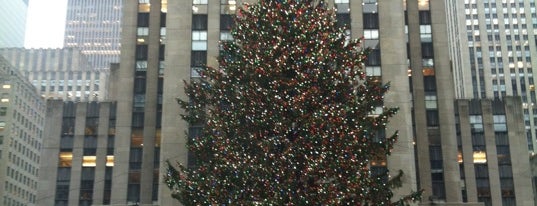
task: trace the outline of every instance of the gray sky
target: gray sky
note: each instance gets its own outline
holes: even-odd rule
[[[28,48],[59,48],[63,47],[63,40],[65,21],[67,0],[30,0],[29,3],[26,26],[25,47]]]

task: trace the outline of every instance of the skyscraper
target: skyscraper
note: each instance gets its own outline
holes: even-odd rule
[[[115,63],[119,62],[121,25],[122,7],[122,0],[99,0],[95,1],[73,0],[68,1],[64,40],[64,47],[77,47],[81,50],[83,54],[87,55],[92,66],[97,69],[108,69],[110,63]]]
[[[537,23],[535,0],[465,0],[463,5],[462,1],[450,0],[454,12],[450,19],[460,27],[451,26],[450,34],[453,38],[458,40],[457,45],[452,45],[459,51],[451,54],[463,59],[458,63],[454,63],[454,72],[456,73],[457,97],[462,98],[498,98],[508,96],[521,96],[524,110],[524,121],[529,150],[534,152],[537,132],[537,99],[533,74],[533,65],[537,65],[537,59],[533,58],[537,55],[536,37]]]
[[[0,20],[2,27],[0,31],[0,48],[5,47],[23,47],[24,45],[26,21],[26,17],[28,6],[28,0],[0,0],[0,5],[2,5],[0,8]]]

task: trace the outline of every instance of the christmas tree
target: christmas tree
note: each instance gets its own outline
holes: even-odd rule
[[[191,168],[181,164],[177,168],[169,163],[165,180],[174,197],[185,205],[209,205],[213,204],[252,205],[402,205],[419,200],[420,193],[416,192],[393,202],[391,189],[401,184],[399,178],[404,174],[389,178],[387,170],[375,170],[376,159],[385,159],[397,138],[397,134],[385,135],[384,130],[389,119],[398,109],[383,107],[383,96],[390,86],[366,77],[363,67],[368,51],[360,46],[361,39],[351,40],[344,29],[337,26],[334,11],[313,0],[261,0],[256,4],[250,5],[246,4],[238,11],[232,32],[233,40],[221,43],[221,51],[218,68],[205,67],[200,70],[201,78],[184,83],[189,100],[178,100],[186,112],[183,118],[192,125],[203,124],[202,134],[189,138],[187,147],[196,163]]]

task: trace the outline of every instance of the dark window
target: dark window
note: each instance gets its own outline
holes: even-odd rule
[[[165,45],[160,45],[159,50],[159,60],[165,60]]]
[[[146,79],[144,78],[135,78],[134,87],[134,93],[138,94],[142,94],[145,93],[146,83]]]
[[[148,27],[149,25],[149,13],[138,13],[138,17],[137,26],[140,27]]]
[[[130,151],[129,169],[134,170],[138,170],[141,168],[143,151],[142,148],[131,148]],[[139,180],[138,182],[135,183],[139,183]]]
[[[207,30],[208,26],[207,19],[207,15],[197,14],[196,14],[192,16],[192,30]]]
[[[231,15],[223,14],[221,15],[220,16],[220,30],[231,30],[232,27],[233,29],[234,23],[233,16]]]
[[[161,13],[160,18],[161,16],[160,21],[160,27],[166,27],[166,13]]]
[[[377,29],[379,28],[379,24],[378,13],[367,13],[363,14],[363,25],[364,29]]]
[[[69,150],[73,149],[73,136],[62,136],[60,142],[60,149],[64,150],[65,149]]]
[[[207,61],[207,52],[205,51],[192,51],[191,54],[191,66],[196,67],[204,65],[206,65]]]
[[[350,27],[351,20],[350,18],[350,14],[346,13],[340,13],[336,15],[336,23],[338,27]],[[378,25],[378,20],[377,23]]]
[[[90,155],[88,156],[92,156],[96,155],[97,143],[97,137],[95,136],[85,136],[84,138],[84,142],[83,155],[85,156]]]
[[[426,113],[427,122],[427,126],[438,126],[439,124],[439,120],[438,111],[436,110],[427,110]]]
[[[148,46],[146,45],[137,45],[136,48],[136,59],[139,60],[147,60],[148,54]]]
[[[430,42],[426,42],[428,43],[423,43],[421,44],[422,48],[422,57],[427,59],[432,58],[434,57],[434,53],[433,44]]]
[[[423,77],[424,81],[424,87],[425,91],[432,91],[432,92],[436,91],[436,86],[435,77],[433,76],[425,76]]]
[[[421,25],[426,25],[431,24],[431,16],[430,11],[419,11],[419,20]]]
[[[140,113],[137,112],[133,113],[132,118],[132,127],[143,127],[144,123],[144,113]]]
[[[381,64],[381,59],[380,50],[378,49],[371,49],[367,59],[367,65],[370,66],[380,66]]]

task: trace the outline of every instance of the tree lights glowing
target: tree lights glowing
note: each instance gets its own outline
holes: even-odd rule
[[[188,168],[182,164],[177,168],[170,164],[165,180],[174,197],[185,205],[209,205],[214,204],[247,205],[377,205],[403,204],[419,200],[420,193],[413,193],[393,203],[391,189],[401,183],[398,176],[390,179],[384,165],[375,161],[388,155],[398,134],[384,136],[384,130],[389,119],[398,109],[385,107],[378,112],[384,101],[383,96],[389,87],[375,80],[367,79],[363,66],[368,53],[360,45],[361,39],[349,40],[344,28],[337,28],[334,12],[321,3],[311,0],[260,0],[257,4],[245,5],[237,11],[232,41],[222,42],[218,68],[204,67],[199,72],[202,77],[185,84],[189,100],[179,100],[180,105],[187,113],[182,117],[192,125],[203,124],[202,134],[189,138],[187,147],[196,161],[195,166]]]

